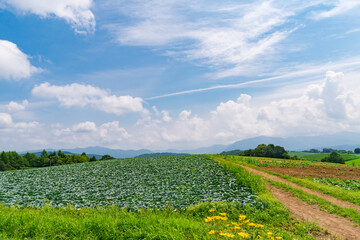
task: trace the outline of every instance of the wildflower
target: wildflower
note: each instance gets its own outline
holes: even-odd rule
[[[221,216],[226,216],[228,214],[226,213],[220,213]]]
[[[265,225],[259,224],[257,224],[256,227],[263,228],[264,226]]]
[[[280,240],[281,239],[283,238],[281,237],[275,237],[275,238]]]
[[[249,236],[249,234],[243,232],[239,232],[238,235],[244,238],[248,238]]]
[[[227,221],[228,219],[228,217],[222,217],[221,220],[223,221]]]
[[[212,208],[208,211],[210,212],[214,212],[215,210],[216,209]]]
[[[246,219],[246,215],[240,215],[239,217],[239,221],[245,220]]]
[[[236,230],[241,229],[241,227],[237,226],[233,226],[235,227],[230,228]]]
[[[243,223],[247,223],[250,222],[250,219],[248,219],[243,222]]]
[[[216,233],[216,231],[214,230],[212,230],[208,232],[208,234],[212,234],[211,235]]]
[[[254,223],[248,223],[248,226],[253,227],[251,226],[255,227],[258,225]]]
[[[236,237],[234,236],[236,235],[229,233],[225,235],[230,238]]]
[[[257,236],[259,239],[263,239],[263,237],[259,235]]]

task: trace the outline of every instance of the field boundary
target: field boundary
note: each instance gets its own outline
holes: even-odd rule
[[[321,194],[327,196],[331,201],[330,197],[332,197],[334,203],[338,201],[344,202],[344,207],[347,202],[349,207],[356,209],[360,212],[360,197],[355,193],[348,190],[337,189],[333,187],[329,186],[321,186],[317,183],[310,182],[310,180],[297,178],[290,176],[288,176],[278,173],[267,170],[254,165],[238,161],[234,162],[235,161],[229,161],[239,165],[246,167],[268,174],[278,177],[286,181],[291,182],[296,185],[310,191],[314,191],[315,192],[310,194]]]

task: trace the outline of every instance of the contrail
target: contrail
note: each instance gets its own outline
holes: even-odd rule
[[[172,93],[147,98],[144,100],[151,100],[163,98],[173,96],[187,94],[212,90],[218,89],[235,88],[243,87],[244,86],[258,83],[270,81],[278,79],[285,78],[285,75],[281,75],[283,76],[278,76],[269,78],[254,80],[241,83],[233,84],[222,85],[218,85],[210,87],[204,88],[195,89],[183,91]]]
[[[194,93],[208,91],[217,89],[238,88],[248,85],[271,81],[281,79],[292,77],[296,77],[319,73],[324,73],[329,70],[332,69],[341,67],[358,66],[360,62],[358,58],[354,58],[353,61],[336,63],[327,64],[320,66],[293,72],[273,77],[255,80],[234,84],[221,85],[217,85],[205,88],[194,89],[171,93],[152,97],[147,98],[144,100],[151,100],[169,97],[179,95],[189,94]]]

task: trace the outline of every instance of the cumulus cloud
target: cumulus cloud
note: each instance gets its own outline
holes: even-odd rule
[[[144,146],[152,146],[156,144],[160,146],[175,147],[181,146],[191,148],[221,143],[230,143],[238,140],[262,135],[271,136],[280,136],[284,137],[300,135],[310,135],[334,133],[344,131],[360,131],[358,124],[360,116],[360,98],[357,93],[359,90],[349,83],[343,73],[329,71],[320,83],[308,85],[299,96],[288,96],[275,100],[261,101],[247,94],[242,94],[236,99],[219,103],[217,107],[204,116],[199,116],[188,110],[181,111],[177,118],[173,118],[168,122],[153,119],[138,127],[143,135],[148,137],[140,140]]]
[[[21,111],[25,110],[26,106],[30,103],[26,100],[25,100],[20,103],[12,101],[8,103],[5,107],[9,112],[14,112]]]
[[[24,140],[32,138],[40,144],[44,139],[54,147],[71,147],[75,144],[82,147],[98,145],[115,148],[132,149],[147,148],[163,150],[171,148],[178,148],[188,149],[222,143],[228,144],[238,140],[261,135],[286,137],[290,136],[326,134],[344,131],[354,131],[360,132],[359,122],[360,116],[360,98],[357,85],[359,74],[349,77],[340,72],[328,71],[322,80],[298,90],[299,94],[295,96],[285,95],[281,98],[263,100],[257,96],[252,96],[248,94],[242,94],[237,98],[221,102],[212,110],[200,116],[190,109],[183,110],[175,114],[153,107],[152,114],[147,114],[144,119],[136,124],[123,126],[117,121],[111,121],[100,124],[90,121],[85,121],[68,126],[54,125],[39,136],[35,134],[30,135]],[[0,135],[9,130],[15,131],[19,127],[26,129],[39,129],[39,123],[15,123],[9,113],[0,113]],[[89,87],[85,89],[93,94],[83,97],[81,88],[77,88],[80,98],[87,103],[81,106],[91,105],[93,96],[97,98],[109,93],[103,90]],[[55,98],[60,99],[57,93],[62,92],[63,101],[70,106],[80,106],[80,100],[68,101],[63,89],[55,90],[50,94],[55,94]],[[27,136],[22,132],[21,136]]]
[[[87,121],[85,122],[84,122],[74,125],[72,129],[74,130],[72,131],[79,132],[92,132],[96,130],[96,126],[94,122]]]
[[[29,60],[29,56],[28,56],[19,49],[16,44],[5,40],[0,40],[0,79],[13,80],[17,80],[31,77],[33,74],[41,71],[41,69],[35,67],[31,64]]]
[[[38,122],[14,122],[12,117],[10,114],[6,113],[0,113],[0,130],[5,131],[25,131],[29,129],[32,129],[40,125],[39,124]]]
[[[6,113],[0,113],[0,129],[6,128],[11,126],[13,124],[11,115]]]
[[[143,106],[143,101],[141,98],[129,96],[118,96],[112,95],[107,91],[90,85],[86,85],[75,83],[70,85],[60,86],[52,85],[49,83],[43,83],[39,85],[34,87],[32,91],[33,95],[40,98],[51,99],[57,99],[60,103],[62,105],[66,107],[72,107],[76,106],[81,107],[90,106],[101,111],[112,114],[121,115],[125,113],[132,112],[146,113],[148,112]]]
[[[94,31],[96,23],[94,15],[91,10],[90,10],[93,4],[92,0],[26,0],[4,0],[2,1],[8,8],[12,9],[13,8],[25,13],[30,13],[42,16],[43,17],[55,16],[63,19],[70,24],[71,24],[75,31],[79,33],[84,33]]]
[[[119,126],[119,122],[115,121],[104,123],[98,126],[93,122],[88,121],[75,124],[70,128],[61,128],[61,126],[55,126],[53,130],[52,130],[56,139],[51,140],[64,147],[71,147],[71,143],[72,144],[76,142],[78,146],[84,147],[98,145],[104,145],[110,147],[114,147],[122,144],[130,138],[130,134],[123,128]]]

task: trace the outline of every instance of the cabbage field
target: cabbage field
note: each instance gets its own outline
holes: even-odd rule
[[[85,163],[72,165],[3,172],[0,173],[0,201],[9,206],[16,206],[23,207],[30,206],[38,208],[46,204],[55,207],[64,207],[70,204],[77,208],[100,206],[104,207],[114,205],[132,210],[136,210],[140,208],[169,208],[182,209],[199,202],[214,201],[238,202],[242,204],[256,204],[255,196],[246,187],[239,185],[233,175],[216,162],[203,156],[173,156],[169,157],[148,157]]]

